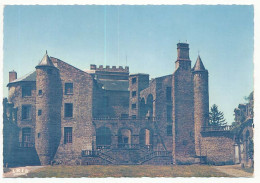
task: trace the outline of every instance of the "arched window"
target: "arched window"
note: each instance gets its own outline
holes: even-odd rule
[[[118,135],[118,147],[121,148],[130,148],[131,144],[131,131],[128,129],[120,129]]]

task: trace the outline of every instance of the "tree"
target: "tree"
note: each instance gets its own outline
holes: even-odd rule
[[[250,96],[245,96],[244,99],[245,100],[248,102],[254,99],[253,96],[254,98],[254,92],[253,91],[248,95]]]
[[[209,125],[212,126],[223,126],[227,125],[226,120],[225,120],[223,112],[222,112],[218,110],[218,106],[215,104],[214,103],[210,110],[209,115]]]

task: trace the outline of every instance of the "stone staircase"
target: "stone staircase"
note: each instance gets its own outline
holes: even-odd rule
[[[134,165],[149,164],[149,160],[150,161],[157,158],[160,162],[160,158],[165,162],[161,164],[172,164],[172,156],[171,152],[167,151],[159,151],[145,150],[143,147],[142,150],[138,149],[115,149],[109,150],[105,152],[97,151],[93,151],[86,153],[82,153],[82,156],[85,157],[91,156],[100,158],[108,162],[113,165]]]

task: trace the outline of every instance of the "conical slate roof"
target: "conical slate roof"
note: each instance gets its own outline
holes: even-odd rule
[[[196,71],[206,70],[204,66],[200,57],[199,55],[197,59],[197,60],[194,66],[193,70]]]
[[[54,67],[54,65],[49,57],[47,53],[47,49],[46,52],[46,53],[39,64],[36,66],[50,66]]]

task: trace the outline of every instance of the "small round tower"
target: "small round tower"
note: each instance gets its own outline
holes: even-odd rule
[[[36,67],[36,74],[37,72],[36,81],[36,116],[35,145],[40,161],[42,165],[46,165],[50,164],[57,150],[60,141],[61,127],[60,106],[59,98],[61,97],[58,95],[59,89],[59,71],[53,64],[46,51],[46,53],[40,63]]]
[[[195,140],[195,146],[196,154],[197,156],[201,156],[201,134],[202,128],[208,125],[209,115],[209,104],[208,83],[208,72],[205,68],[200,57],[199,55],[193,69],[193,74],[194,94],[194,116],[195,134],[194,132]]]

